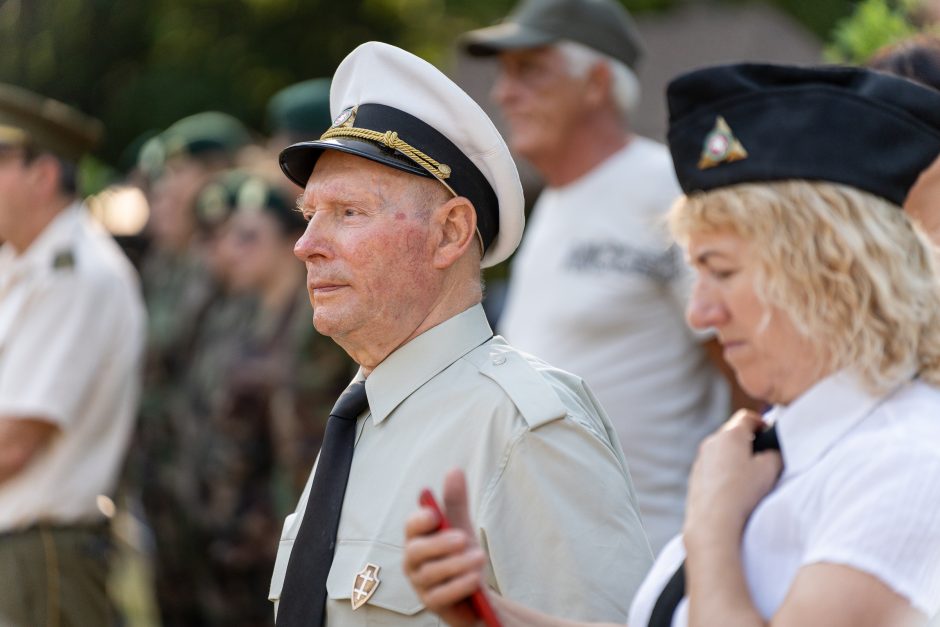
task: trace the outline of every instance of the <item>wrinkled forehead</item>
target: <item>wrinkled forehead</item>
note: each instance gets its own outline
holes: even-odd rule
[[[357,156],[337,151],[325,151],[318,160],[307,182],[302,198],[304,205],[317,202],[367,202],[377,204],[396,203],[401,200],[420,196],[426,187],[440,187],[436,182]]]

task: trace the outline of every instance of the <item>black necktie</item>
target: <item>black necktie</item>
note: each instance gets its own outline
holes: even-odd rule
[[[684,567],[685,561],[683,561],[665,587],[658,598],[651,613],[648,627],[671,627],[674,614],[680,602],[685,595],[685,576]],[[779,440],[776,433],[775,426],[771,427],[756,435],[752,445],[754,453],[769,450],[780,450]]]
[[[351,384],[340,396],[329,416],[314,478],[301,525],[290,555],[279,605],[276,623],[277,627],[319,627],[324,623],[326,595],[326,583],[333,559],[338,525],[353,455],[357,419],[368,407],[364,381]]]

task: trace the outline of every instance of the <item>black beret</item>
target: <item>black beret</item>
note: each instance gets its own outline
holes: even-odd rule
[[[920,173],[940,155],[940,93],[904,79],[865,69],[842,67],[800,67],[759,64],[732,64],[696,70],[674,79],[666,89],[669,109],[669,143],[679,183],[686,193],[748,182],[799,179],[836,182],[864,190],[900,205]]]

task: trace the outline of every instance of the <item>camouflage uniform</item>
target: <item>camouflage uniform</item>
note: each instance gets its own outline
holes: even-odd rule
[[[145,261],[142,271],[145,298],[150,315],[147,356],[142,399],[134,445],[128,458],[125,482],[131,500],[137,498],[156,541],[155,566],[156,595],[166,626],[198,624],[193,622],[193,592],[178,584],[180,577],[199,559],[193,559],[201,549],[179,518],[185,506],[180,494],[183,435],[179,429],[183,421],[179,411],[186,405],[182,392],[185,371],[193,353],[193,331],[215,298],[213,281],[195,255],[191,253],[174,258],[164,255],[152,256]]]
[[[221,287],[207,265],[207,249],[198,232],[179,231],[172,242],[160,240],[168,235],[154,226],[152,214],[151,233],[156,240],[140,271],[150,320],[148,332],[148,352],[136,440],[128,461],[124,484],[132,507],[138,502],[155,539],[155,578],[157,599],[165,626],[200,624],[196,589],[187,585],[189,572],[200,567],[206,543],[194,533],[190,506],[194,499],[192,485],[192,457],[194,414],[188,388],[193,361],[199,359],[202,329],[225,298]],[[249,143],[250,134],[238,120],[219,112],[206,112],[183,118],[158,135],[148,144],[155,156],[151,169],[162,177],[157,183],[165,194],[161,207],[174,207],[173,215],[190,229],[202,227],[195,213],[199,189],[234,158],[235,152]]]
[[[271,624],[270,606],[264,595],[276,554],[281,521],[299,496],[321,440],[330,407],[352,375],[351,361],[339,347],[313,330],[305,291],[298,285],[298,296],[284,310],[272,312],[252,307],[249,317],[237,315],[238,299],[205,321],[205,335],[192,365],[188,386],[191,409],[188,441],[191,445],[184,481],[194,488],[185,505],[187,512],[195,517],[195,536],[202,539],[204,568],[191,570],[192,588],[199,591],[200,614],[208,625],[252,627]]]

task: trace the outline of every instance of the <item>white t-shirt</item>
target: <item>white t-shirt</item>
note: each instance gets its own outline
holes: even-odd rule
[[[791,405],[773,409],[766,418],[776,425],[785,468],[777,485],[752,513],[744,533],[742,557],[744,573],[754,605],[766,621],[780,608],[800,568],[817,562],[840,564],[871,574],[929,617],[940,611],[940,390],[917,380],[884,397],[872,396],[849,374],[839,373],[821,381]],[[645,627],[658,596],[686,555],[679,535],[667,544],[635,597],[627,624]],[[672,623],[674,627],[688,625],[688,598],[681,600]]]
[[[145,316],[134,270],[112,238],[78,204],[63,211],[20,256],[8,244],[0,248],[0,420],[31,416],[57,424],[62,432],[20,473],[0,486],[0,531],[21,528],[40,521],[64,524],[101,519],[96,496],[112,491],[132,428],[138,395],[140,358],[143,346]]]
[[[701,347],[702,337],[690,331],[683,315],[691,283],[690,272],[668,234],[664,216],[680,193],[667,148],[646,138],[636,137],[623,149],[577,181],[561,188],[547,188],[539,198],[513,266],[506,308],[501,321],[501,332],[514,346],[584,378],[610,416],[622,444],[638,496],[639,505],[654,553],[681,528],[688,474],[700,440],[729,417],[728,387]]]

